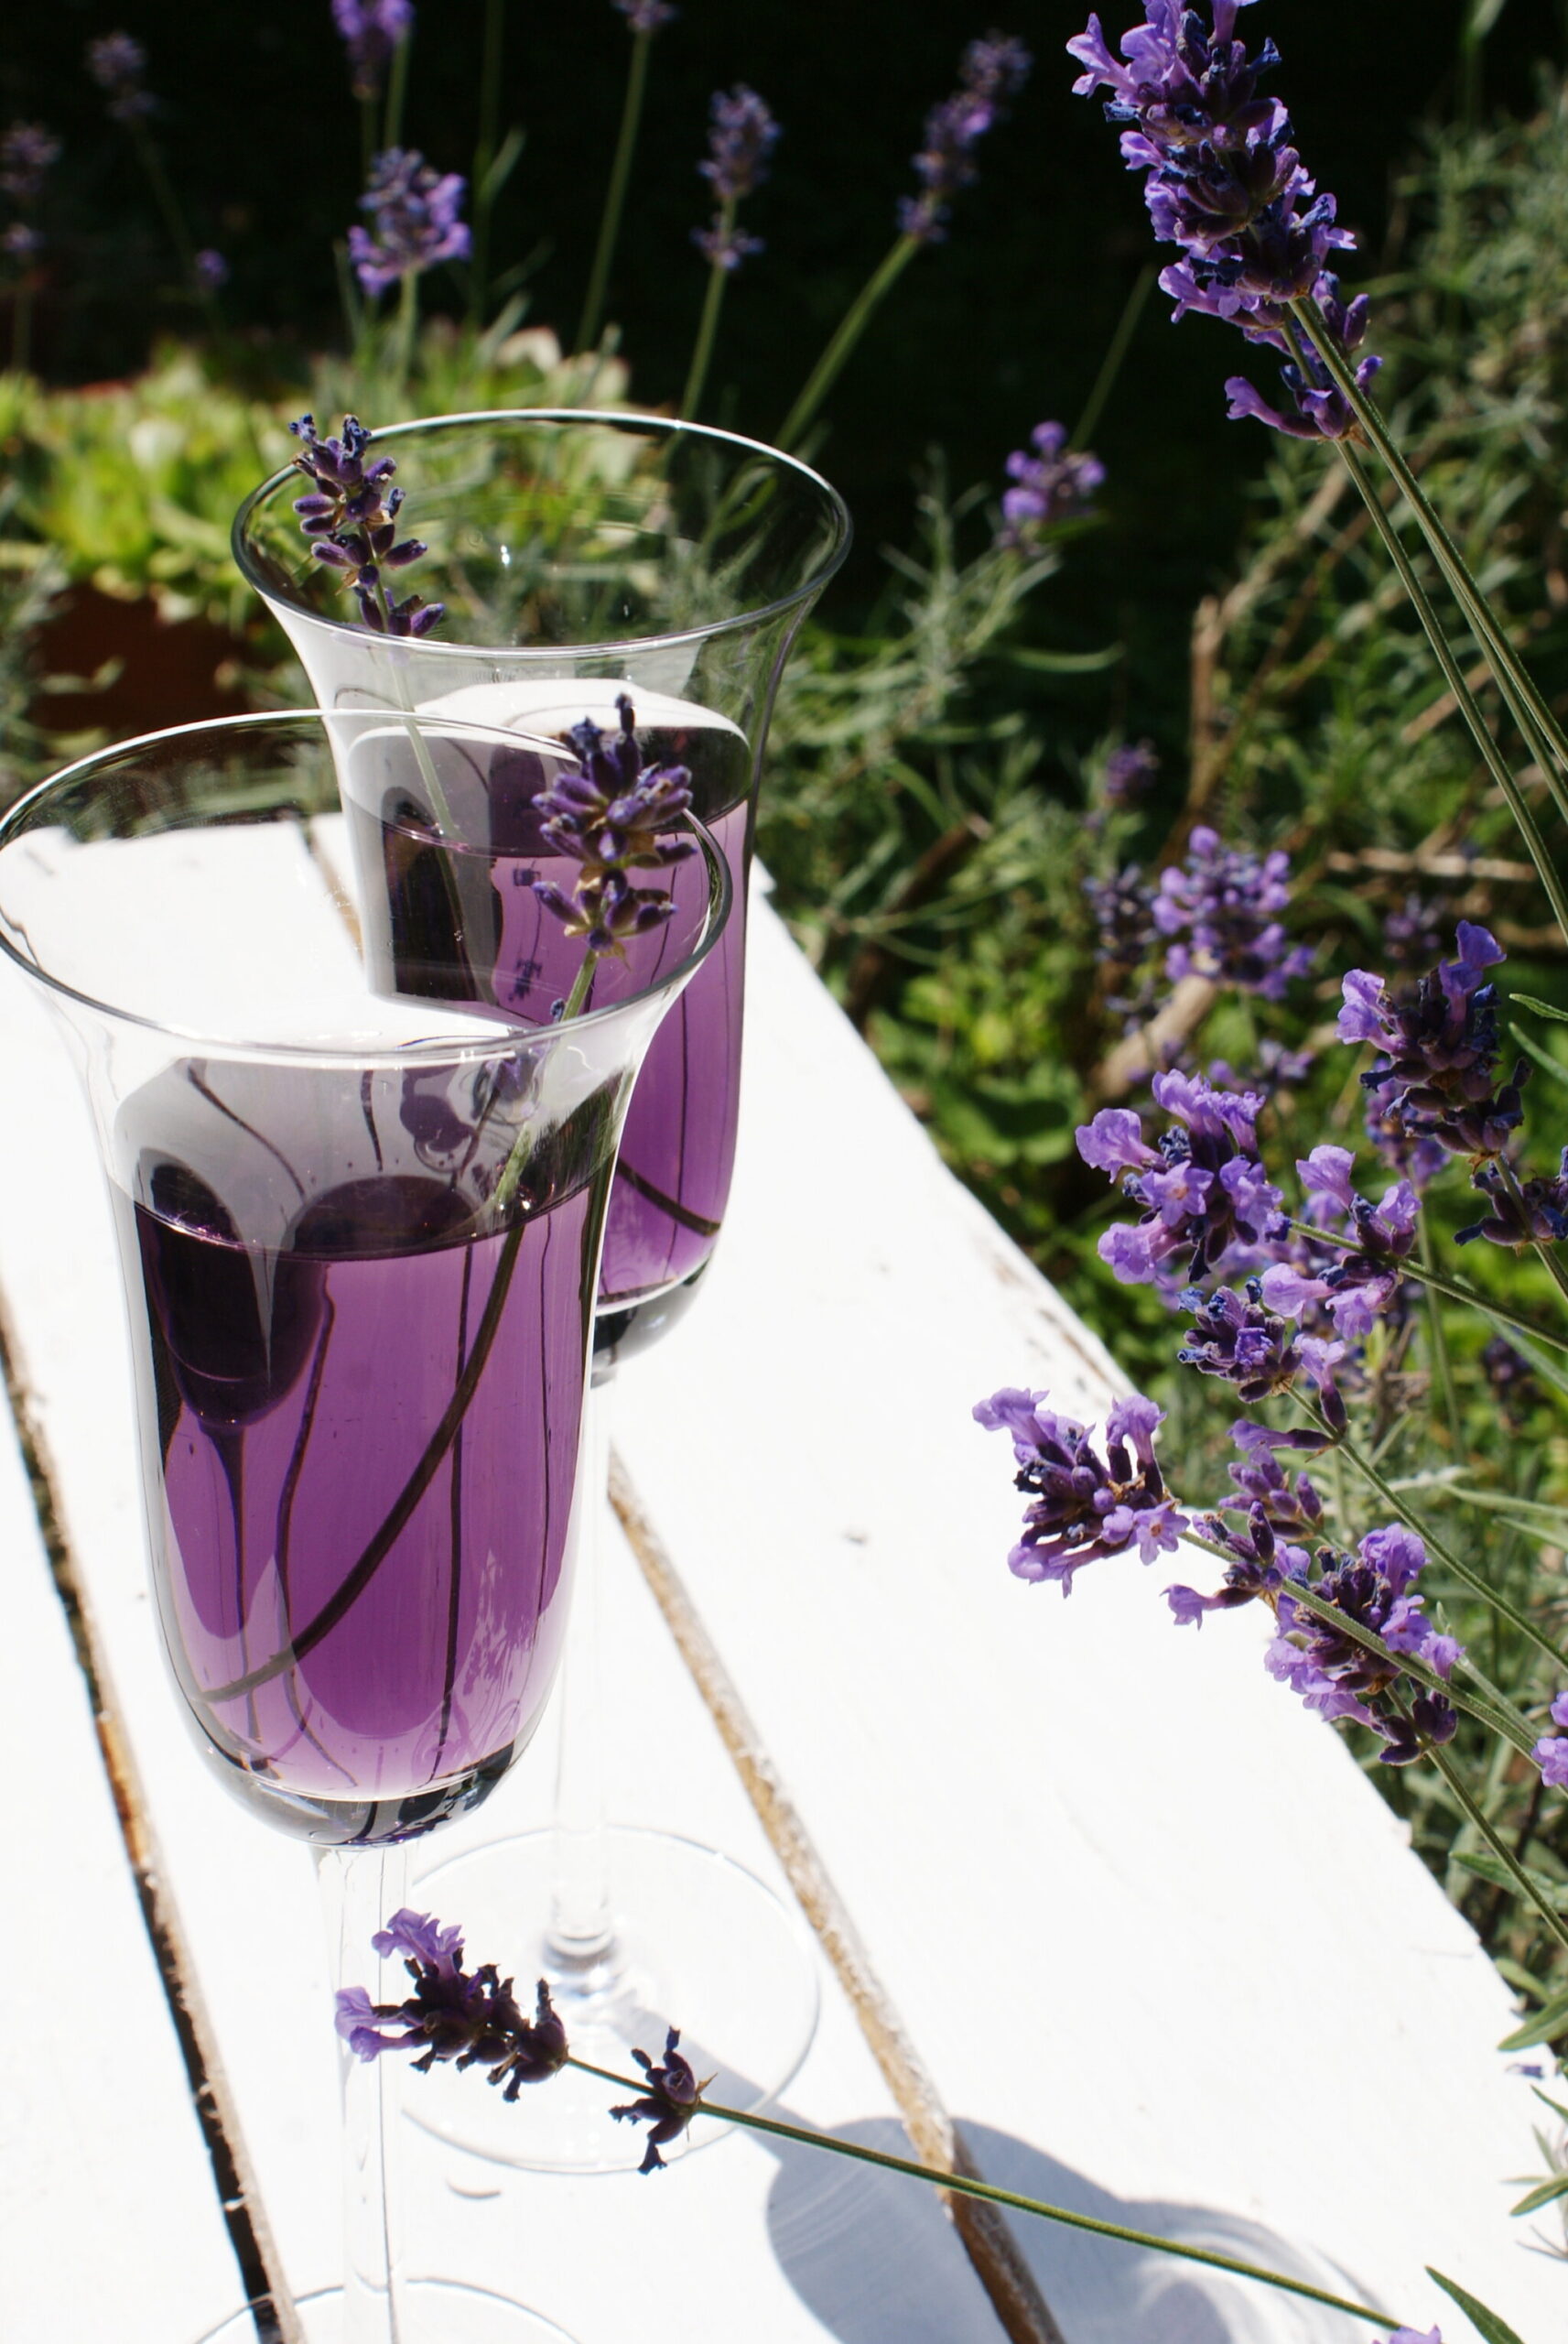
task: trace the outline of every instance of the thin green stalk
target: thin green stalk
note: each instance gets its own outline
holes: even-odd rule
[[[362,151],[362,177],[368,189],[378,147],[377,101],[373,94],[367,94],[359,100]]]
[[[1429,1336],[1435,1378],[1441,1390],[1454,1453],[1456,1460],[1463,1454],[1465,1445],[1462,1421],[1443,1318],[1441,1298],[1428,1281],[1425,1287]],[[1419,1243],[1423,1266],[1430,1266],[1433,1253],[1432,1232],[1423,1215],[1419,1222]]]
[[[482,322],[488,294],[490,225],[494,195],[489,181],[498,148],[503,35],[504,0],[486,0],[479,106],[479,128],[472,171],[470,266],[470,320],[476,327]]]
[[[1451,1574],[1524,1634],[1560,1670],[1568,1676],[1568,1656],[1523,1613],[1451,1549],[1423,1518],[1416,1514],[1374,1464],[1346,1436],[1338,1438],[1336,1449],[1404,1525],[1420,1537],[1430,1557],[1443,1564]],[[1331,1429],[1318,1409],[1298,1393],[1295,1396],[1306,1414],[1326,1432]],[[1525,1731],[1523,1721],[1515,1711],[1516,1731]]]
[[[1481,1290],[1408,1259],[1400,1264],[1401,1275],[1454,1301],[1472,1306],[1494,1319],[1554,1349],[1568,1351],[1568,1336],[1551,1330],[1512,1310]],[[1343,1237],[1304,1221],[1291,1219],[1286,1225],[1323,1244],[1351,1252],[1358,1251],[1357,1240]]]
[[[188,288],[201,297],[194,266],[194,251],[182,212],[156,144],[140,116],[132,116],[128,126]]]
[[[1388,2312],[1235,2258],[1093,2218],[957,2173],[929,2166],[836,2136],[701,2099],[697,2113],[804,2145],[817,2148],[918,2180],[952,2194],[968,2197],[1134,2246],[1205,2265],[1323,2304],[1357,2318],[1390,2327],[1398,2324]],[[566,2064],[639,2098],[647,2090],[646,2078],[627,2077],[569,2055]]]
[[[1545,777],[1560,812],[1568,819],[1568,794],[1562,776],[1568,773],[1568,734],[1532,680],[1457,547],[1400,449],[1374,400],[1356,384],[1354,372],[1314,302],[1297,300],[1290,306],[1372,445],[1393,477],[1469,623],[1509,708]],[[1341,453],[1348,453],[1347,442],[1340,441]]]
[[[404,273],[400,284],[398,309],[393,340],[393,374],[396,395],[400,401],[406,400],[417,329],[418,309],[418,271],[410,268]]]
[[[1514,1881],[1519,1893],[1532,1904],[1560,1944],[1568,1949],[1568,1923],[1553,1907],[1501,1835],[1496,1829],[1471,1796],[1445,1748],[1426,1742],[1422,1744],[1465,1816]]]
[[[1121,369],[1157,274],[1153,263],[1143,267],[1128,298],[1087,402],[1069,441],[1069,450],[1077,452],[1086,447],[1099,420]]]
[[[1433,605],[1414,570],[1405,548],[1357,455],[1346,441],[1339,442],[1340,452],[1402,581],[1452,692],[1490,773],[1509,806],[1528,849],[1561,932],[1568,942],[1568,900],[1533,814],[1517,779],[1500,752],[1468,687]]]
[[[729,271],[717,261],[710,264],[703,307],[690,365],[678,412],[683,418],[695,420],[711,357]],[[730,197],[724,201],[717,233],[722,244],[733,230],[736,210],[736,200]]]
[[[861,336],[873,313],[923,244],[921,239],[906,234],[899,237],[867,281],[843,317],[776,435],[775,446],[787,452],[796,443],[818,410]]]
[[[642,28],[633,35],[631,60],[619,134],[583,311],[577,336],[576,350],[580,354],[597,341],[633,158],[647,81],[652,31]]]
[[[413,30],[411,26],[395,46],[388,82],[383,144],[384,151],[401,146],[403,125],[408,84]]]
[[[13,299],[10,363],[12,370],[19,374],[27,372],[29,364],[32,298],[31,276],[25,272],[16,284]]]

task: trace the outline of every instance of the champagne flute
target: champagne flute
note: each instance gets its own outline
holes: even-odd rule
[[[411,1842],[481,1801],[528,1744],[562,1646],[580,1430],[602,1229],[616,1140],[637,1064],[662,1015],[721,935],[730,889],[723,857],[696,823],[665,925],[595,962],[585,1006],[568,1016],[585,949],[529,890],[527,974],[514,962],[506,1003],[451,999],[450,969],[406,928],[389,967],[387,874],[424,867],[436,890],[451,882],[476,926],[520,917],[480,850],[438,857],[417,794],[433,772],[448,806],[547,777],[562,757],[460,722],[313,712],[228,720],[126,742],[65,769],[0,821],[0,947],[45,991],[84,1078],[114,1210],[128,1304],[152,1587],[172,1680],[205,1763],[249,1809],[319,1850],[341,1982],[374,1985],[369,1937],[404,1905]],[[300,2311],[311,2344],[561,2344],[558,2329],[453,2275],[409,2281],[387,2220],[383,2172],[392,2082],[351,2060],[345,2080],[345,2285]],[[535,826],[534,873],[569,888],[578,870]]]
[[[738,902],[722,940],[661,1030],[637,1081],[610,1202],[596,1327],[590,1480],[605,1486],[611,1380],[619,1363],[646,1351],[687,1308],[711,1256],[728,1200],[736,1137],[743,1004],[745,889],[767,727],[784,666],[803,618],[849,548],[849,515],[832,489],[795,461],[733,435],[658,418],[600,412],[522,411],[428,419],[373,434],[373,456],[395,460],[409,526],[427,548],[417,572],[422,593],[445,606],[442,624],[418,639],[375,633],[356,623],[334,570],[312,559],[292,510],[298,473],[283,471],[247,499],[234,526],[236,560],[287,629],[322,707],[418,708],[568,742],[586,722],[601,731],[607,753],[630,722],[643,764],[678,763],[732,870]],[[573,2037],[600,2064],[622,2067],[663,2010],[703,2014],[706,2058],[736,2104],[754,2106],[784,2088],[807,2048],[816,2022],[816,1961],[797,1918],[730,1858],[676,1835],[607,1828],[597,1684],[595,1523],[586,1525],[582,1585],[568,1652],[556,1829],[473,1855],[441,1894],[483,1919],[490,1942],[526,1947],[548,1976]],[[420,2120],[466,2146],[516,2163],[575,2170],[634,2165],[638,2153],[582,2079],[566,2077],[525,2120],[437,2090],[421,2099]],[[462,928],[447,936],[455,993],[503,982]],[[507,819],[493,795],[482,811],[493,827]]]

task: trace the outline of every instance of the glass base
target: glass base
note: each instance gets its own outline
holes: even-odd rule
[[[635,2081],[634,2046],[659,2057],[669,2024],[681,2028],[681,2049],[718,2101],[750,2111],[764,2107],[784,2090],[800,2067],[816,2032],[819,1997],[816,1947],[804,1922],[740,1863],[691,1840],[650,1830],[614,1826],[605,1835],[617,1933],[611,1959],[568,1976],[544,1942],[556,1866],[555,1834],[547,1829],[494,1842],[418,1876],[416,1903],[463,1930],[469,1965],[493,1959],[527,2007],[535,1978],[546,1977],[575,2054]],[[647,2130],[611,2119],[608,2107],[633,2096],[570,2067],[509,2103],[476,2073],[438,2067],[406,2082],[404,2112],[424,2130],[478,2156],[527,2170],[581,2173],[629,2171],[641,2164]],[[699,2122],[664,2153],[669,2162],[727,2135],[732,2127]]]
[[[572,2344],[572,2339],[553,2323],[499,2295],[445,2280],[417,2280],[407,2283],[401,2295],[408,2317],[399,2329],[399,2344]],[[343,2334],[341,2290],[333,2288],[301,2298],[296,2306],[308,2344],[340,2344]],[[246,2307],[201,2340],[201,2344],[263,2344],[276,2333],[265,2306],[259,2313]]]

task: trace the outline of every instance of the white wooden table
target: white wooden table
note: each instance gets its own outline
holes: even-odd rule
[[[721,1845],[790,1893],[757,1806],[798,1818],[792,1865],[838,1959],[823,1959],[823,2021],[787,2111],[900,2149],[899,2102],[928,2142],[952,2120],[989,2178],[1375,2297],[1425,2328],[1444,2311],[1422,2266],[1436,2260],[1541,2344],[1568,2334],[1568,2275],[1507,2219],[1510,2179],[1534,2166],[1529,2086],[1492,2048],[1512,2020],[1508,1993],[1336,1738],[1265,1677],[1250,1615],[1180,1634],[1137,1563],[1096,1567],[1068,1606],[1006,1573],[1018,1511],[1003,1442],[970,1423],[971,1402],[1004,1382],[1045,1386],[1074,1414],[1101,1416],[1115,1383],[1108,1355],[956,1183],[764,907],[754,920],[744,1124],[731,1219],[699,1308],[622,1382],[617,1433],[638,1504],[684,1587],[699,1688],[631,1547],[616,1545],[610,1593],[611,1774],[617,1813]],[[0,1163],[0,1322],[34,1479],[0,1427],[5,2027],[0,2052],[0,2335],[6,2344],[187,2344],[240,2302],[242,2252],[267,2252],[297,2292],[331,2283],[338,2256],[335,2070],[314,1883],[307,1852],[239,1813],[197,1763],[163,1678],[144,1583],[124,1343],[107,1210],[74,1080],[54,1030],[7,967],[0,985],[6,1108]],[[992,2294],[935,2200],[919,2186],[739,2138],[651,2180],[503,2173],[406,2129],[416,2223],[438,2217],[475,2281],[528,2299],[589,2344],[987,2342],[1005,2332]],[[1012,2232],[1067,2344],[1333,2344],[1377,2330],[1184,2264],[1020,2219]],[[471,1839],[543,1820],[551,1769],[541,1751],[461,1833]],[[193,2066],[216,2112],[204,2134],[191,2098]],[[167,1988],[175,1972],[195,2009],[176,2026]]]

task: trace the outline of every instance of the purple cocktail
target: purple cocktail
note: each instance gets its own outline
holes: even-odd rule
[[[146,1203],[116,1195],[122,1240],[146,1315],[134,1329],[154,1585],[175,1675],[214,1758],[286,1821],[317,1838],[368,1839],[426,1826],[482,1796],[531,1736],[551,1681],[562,1630],[563,1565],[579,1430],[595,1231],[587,1186],[481,1237],[460,1192],[435,1177],[386,1173],[346,1183],[302,1207],[285,1247],[246,1241],[220,1197],[187,1167],[166,1158],[149,1170]]]

